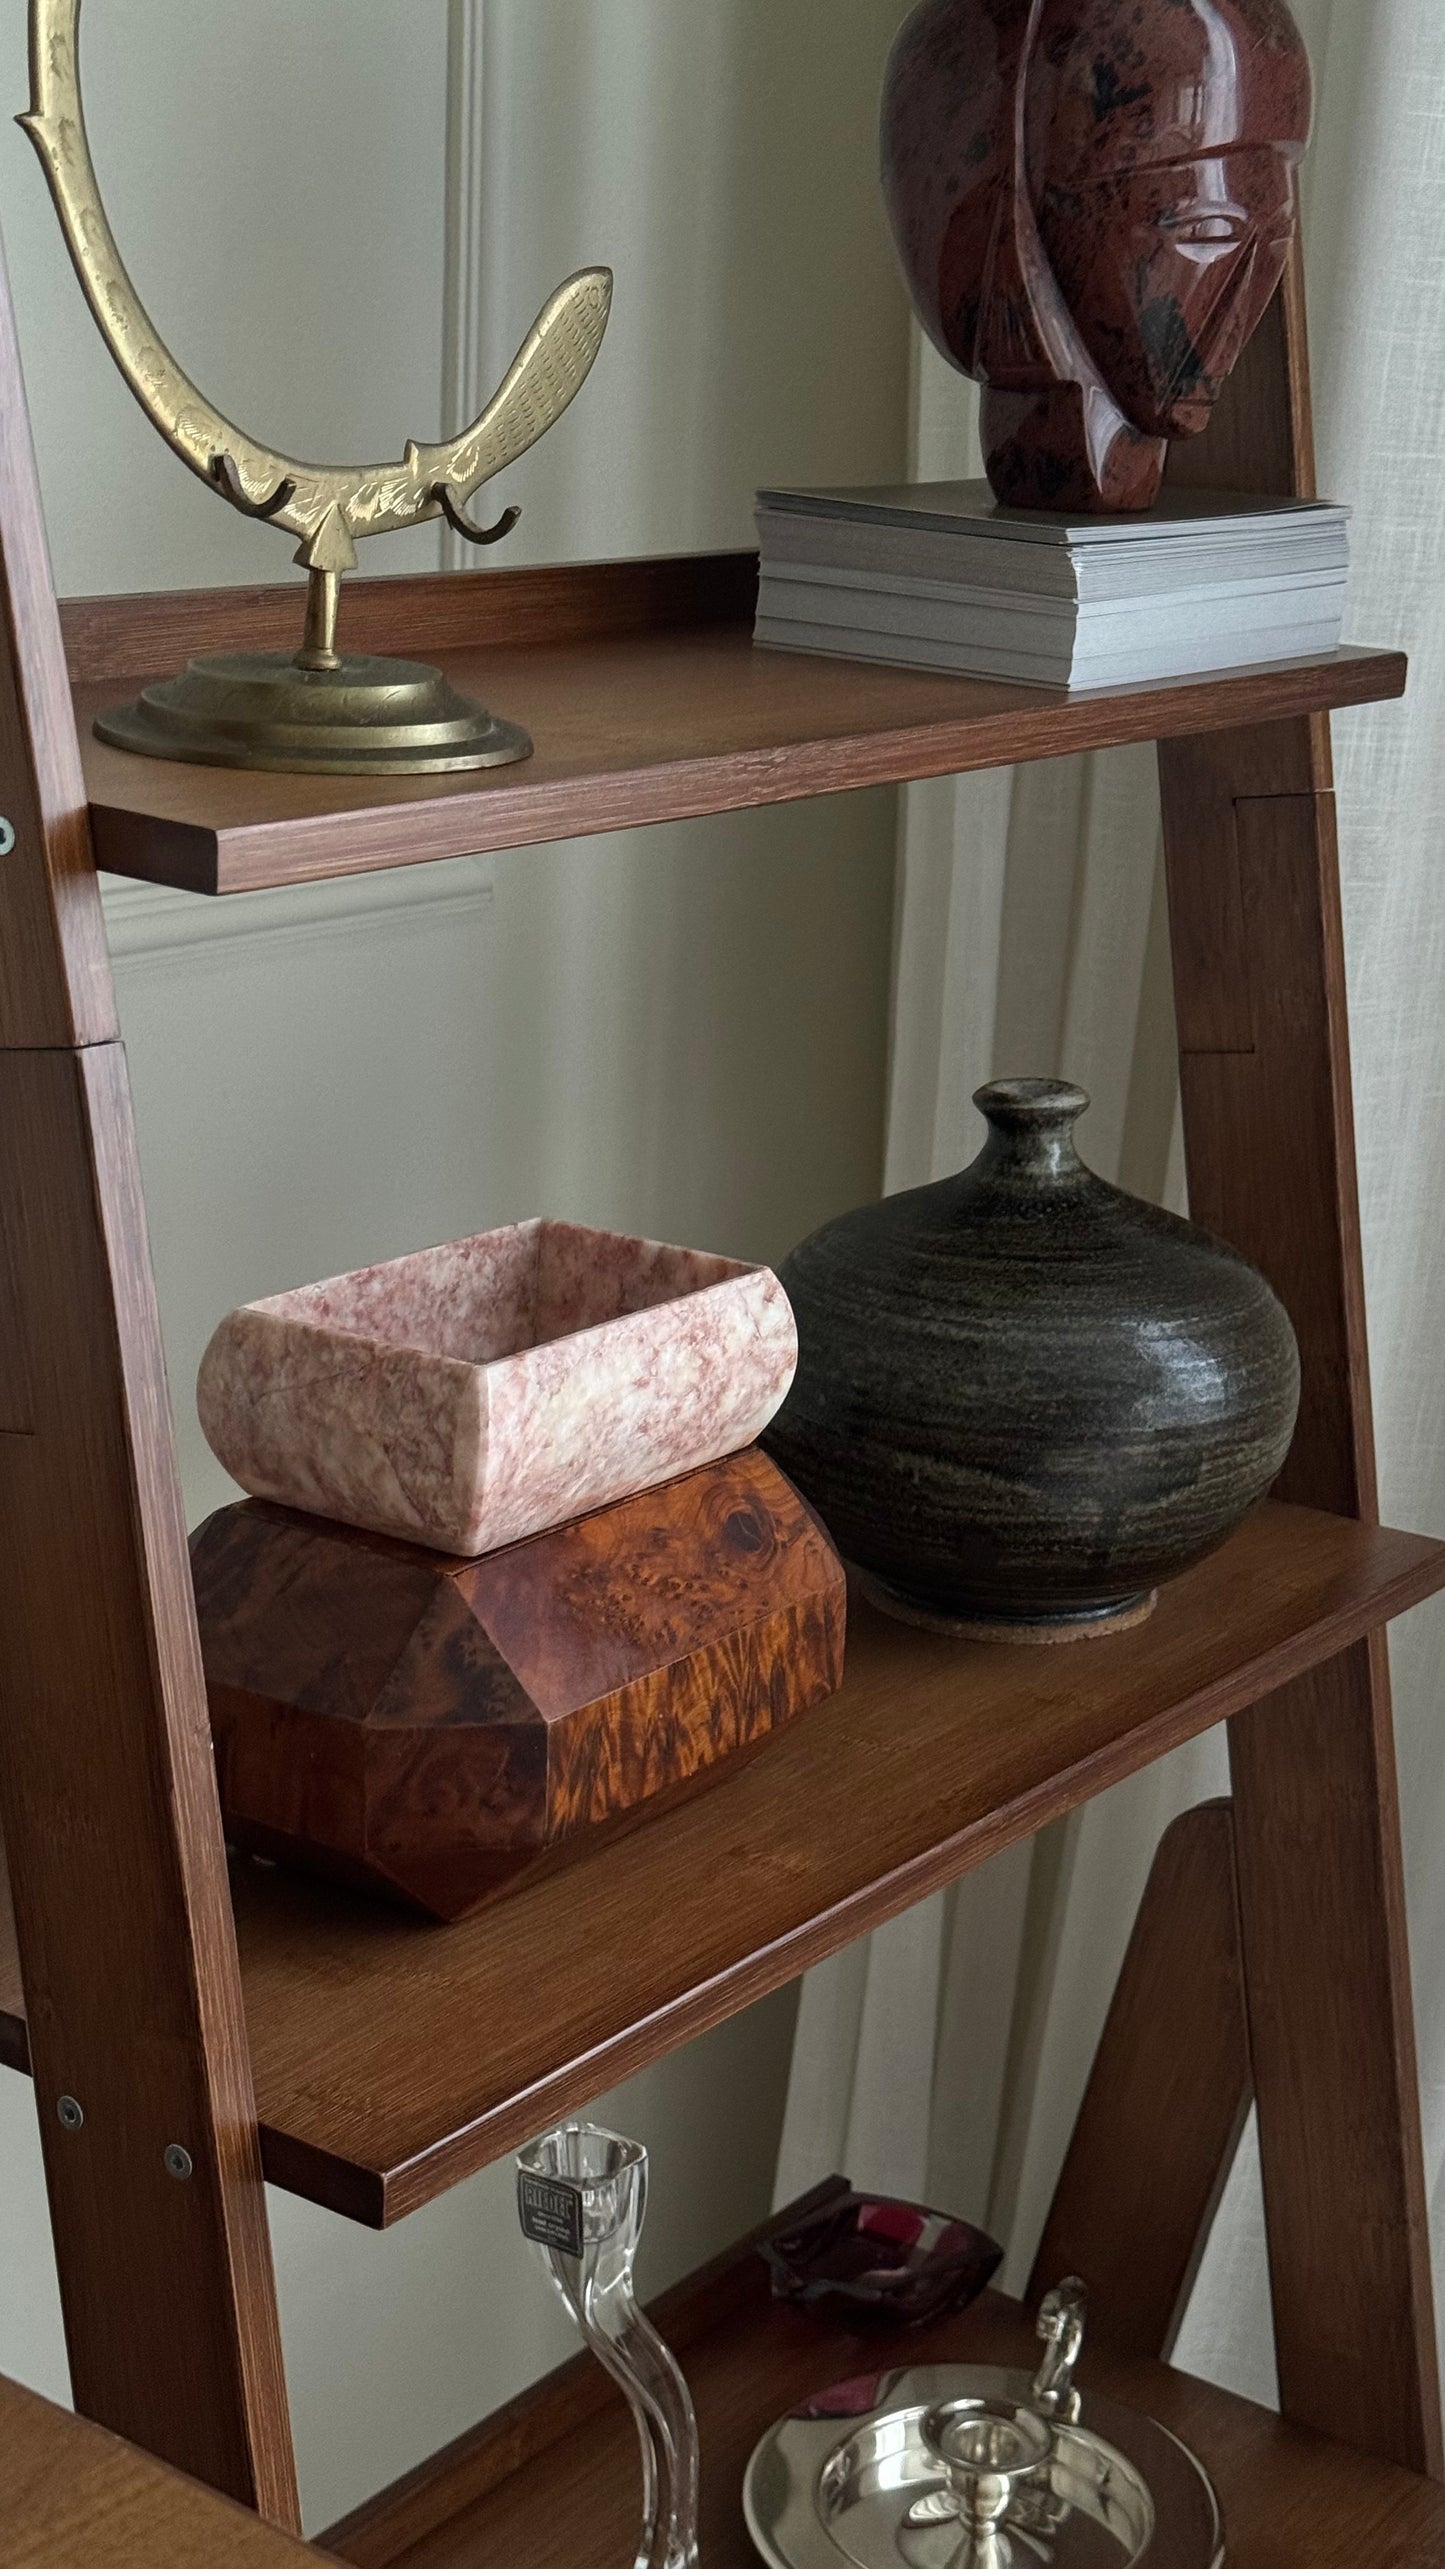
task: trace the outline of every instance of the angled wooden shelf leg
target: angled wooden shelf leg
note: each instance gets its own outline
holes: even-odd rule
[[[1072,2272],[1088,2278],[1091,2323],[1115,2354],[1168,2357],[1242,2128],[1251,2096],[1231,1803],[1224,1800],[1198,1805],[1178,1817],[1160,1841],[1036,2258],[1027,2297],[1032,2303]]]
[[[0,1386],[0,1698],[0,1789],[74,2396],[90,2416],[281,2521],[295,2521],[296,2499],[250,2070],[124,1058],[116,1033],[99,895],[8,299],[0,281],[0,802],[15,837],[0,866],[0,1259],[8,1356]]]
[[[1387,1661],[1378,1635],[1234,1720],[1231,1742],[1243,1935],[1283,2406],[1291,2418],[1438,2477],[1443,2456]],[[1375,1507],[1332,798],[1305,788],[1320,746],[1306,725],[1218,739],[1207,757],[1162,752],[1192,1213],[1255,1258],[1281,1291],[1301,1337],[1305,1386],[1301,1428],[1281,1492],[1371,1520]],[[1203,979],[1201,956],[1232,942],[1234,970]]]
[[[1243,1944],[1283,2412],[1291,2419],[1438,2478],[1445,2474],[1387,1660],[1378,1635],[1237,1717],[1230,1728]],[[1160,747],[1191,1213],[1258,1262],[1282,1294],[1300,1337],[1304,1377],[1301,1425],[1279,1494],[1373,1522],[1376,1505],[1329,729],[1320,717]],[[1313,487],[1302,291],[1297,265],[1217,425],[1186,467],[1190,478],[1308,495]]]

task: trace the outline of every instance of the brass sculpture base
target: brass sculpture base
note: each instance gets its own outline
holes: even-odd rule
[[[363,655],[342,655],[333,666],[310,666],[283,654],[227,653],[193,660],[182,676],[151,684],[138,699],[96,718],[95,735],[112,746],[156,758],[237,768],[342,775],[406,775],[483,769],[523,760],[533,752],[530,735],[456,692],[439,669],[413,661]]]

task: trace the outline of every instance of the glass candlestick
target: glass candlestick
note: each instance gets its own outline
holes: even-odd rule
[[[625,2394],[637,2425],[642,2458],[643,2524],[634,2569],[696,2569],[699,2463],[696,2421],[685,2381],[675,2360],[636,2302],[632,2271],[646,2207],[648,2159],[643,2146],[594,2126],[568,2124],[545,2135],[518,2156],[518,2210],[523,2233],[537,2247],[556,2290],[588,2346]]]

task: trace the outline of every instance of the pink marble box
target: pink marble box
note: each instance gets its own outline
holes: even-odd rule
[[[246,1492],[350,1524],[474,1558],[717,1460],[753,1442],[782,1403],[796,1370],[797,1340],[789,1302],[772,1271],[711,1255],[549,1220],[536,1220],[337,1277],[240,1308],[220,1324],[202,1360],[197,1393],[201,1425],[216,1456]]]

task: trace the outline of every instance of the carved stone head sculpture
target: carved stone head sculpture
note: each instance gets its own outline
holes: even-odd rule
[[[982,427],[989,480],[998,499],[1016,507],[1122,510],[1147,508],[1159,491],[1169,439],[1198,434],[1279,283],[1296,227],[1298,166],[1309,135],[1312,97],[1308,57],[1284,0],[923,0],[896,39],[885,83],[882,136],[884,190],[905,275],[920,319],[943,355],[985,386]]]

